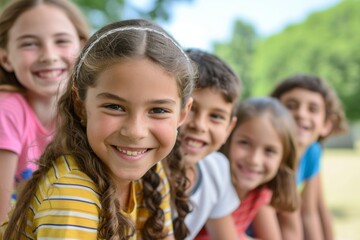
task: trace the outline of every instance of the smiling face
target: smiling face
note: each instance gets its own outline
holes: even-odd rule
[[[321,94],[316,92],[300,88],[295,88],[281,95],[280,101],[288,108],[292,114],[296,122],[297,126],[297,136],[298,142],[301,148],[304,149],[319,138],[319,136],[326,134],[329,129],[325,122],[325,115],[326,117],[325,108],[325,103],[323,98]]]
[[[181,142],[181,150],[184,155],[185,164],[195,164],[207,155],[214,151],[219,149],[226,140],[232,129],[235,123],[235,118],[231,119],[231,115],[234,104],[225,101],[220,89],[210,88],[196,89],[192,94],[194,102],[188,117],[180,130]]]
[[[280,138],[266,115],[261,115],[247,120],[239,125],[234,131],[231,137],[229,149],[229,156],[233,177],[238,194],[243,198],[250,191],[267,182],[274,178],[279,168],[282,158],[284,149]]]
[[[158,65],[145,58],[132,59],[117,63],[100,73],[96,81],[96,86],[88,89],[85,101],[87,134],[88,140],[93,151],[109,167],[112,177],[119,183],[124,183],[141,178],[154,164],[166,157],[174,146],[177,134],[177,128],[182,122],[191,106],[191,99],[187,104],[185,110],[181,109],[181,102],[175,77],[168,74]]]
[[[19,16],[8,33],[8,41],[7,48],[1,50],[1,62],[3,67],[10,72],[14,72],[19,82],[27,89],[30,95],[37,95],[43,97],[52,97],[57,93],[60,83],[65,84],[69,76],[75,60],[80,48],[80,39],[74,26],[65,13],[59,8],[52,6],[41,4],[25,12]]]

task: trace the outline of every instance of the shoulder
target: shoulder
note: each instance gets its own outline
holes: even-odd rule
[[[229,160],[226,157],[226,156],[219,152],[213,152],[200,161],[200,164],[201,168],[205,168],[208,170],[213,170],[210,172],[219,173],[223,173],[223,170],[229,170],[230,166]]]
[[[269,188],[265,187],[259,187],[259,188],[252,190],[254,191],[249,192],[247,196],[243,199],[240,205],[241,211],[243,211],[243,209],[248,209],[246,210],[253,209],[258,209],[259,207],[264,205],[270,203],[272,196],[272,192]]]
[[[238,199],[232,185],[231,178],[230,166],[229,161],[222,153],[218,152],[214,152],[203,159],[199,162],[199,166],[200,184],[198,188],[203,190],[203,194],[205,194],[207,198],[211,193],[216,195],[219,199],[225,198],[230,196]]]
[[[33,198],[29,212],[29,220],[32,220],[32,233],[38,238],[59,239],[59,237],[69,239],[96,239],[101,213],[101,206],[100,197],[95,184],[89,177],[78,169],[75,161],[70,156],[62,156],[56,160],[44,178],[40,182]]]
[[[92,205],[95,207],[100,209],[100,195],[94,182],[84,173],[79,169],[74,159],[70,156],[66,156],[64,155],[56,160],[53,165],[49,170],[44,179],[39,183],[39,199],[44,201],[49,200],[58,201],[59,204],[68,205],[66,204],[74,205],[75,202],[80,203],[84,206]]]
[[[23,94],[14,92],[1,92],[0,90],[0,103],[2,108],[4,107],[8,107],[11,109],[15,108],[14,107],[14,105],[18,106],[22,106],[27,105],[27,101]]]
[[[308,161],[311,159],[312,159],[317,156],[320,156],[322,152],[322,147],[320,143],[319,142],[315,142],[310,145],[309,145],[304,154],[302,158]]]
[[[27,101],[23,95],[19,93],[5,92],[0,92],[0,101],[1,121],[7,121],[4,119],[11,119],[9,120],[15,121],[15,119],[24,119],[21,121],[25,121],[25,115],[28,115],[28,112],[31,111],[31,108]]]
[[[323,149],[321,144],[319,142],[315,142],[309,146],[307,150],[307,154],[314,156],[312,155],[321,155],[322,152],[322,148]]]
[[[206,181],[207,180],[219,187],[219,186],[223,185],[220,183],[227,183],[227,179],[230,179],[230,167],[229,160],[222,153],[218,152],[213,152],[200,161],[199,162],[199,169],[201,173],[202,178]]]

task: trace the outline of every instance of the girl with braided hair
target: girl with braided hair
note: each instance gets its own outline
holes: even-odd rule
[[[177,136],[177,128],[183,123],[192,104],[191,94],[195,69],[186,55],[176,41],[159,26],[146,20],[127,20],[110,24],[97,31],[85,45],[77,62],[71,79],[59,101],[58,107],[59,123],[54,137],[39,160],[39,167],[27,184],[9,218],[2,226],[3,239],[40,239],[45,238],[62,239],[173,239],[173,231],[170,207],[170,189],[160,161],[169,155],[174,146]]]

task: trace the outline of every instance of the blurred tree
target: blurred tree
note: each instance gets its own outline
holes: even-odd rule
[[[258,39],[255,29],[249,24],[241,20],[236,20],[233,29],[231,38],[229,42],[219,43],[214,43],[213,47],[214,49],[214,53],[228,63],[231,67],[238,75],[241,78],[243,86],[242,87],[242,97],[244,98],[249,96],[251,92],[252,84],[252,79],[250,70],[252,65],[253,57],[255,51],[255,47]]]
[[[268,38],[263,41],[257,46],[251,71],[252,78],[257,80],[253,82],[251,91],[253,95],[265,95],[269,93],[276,82],[290,75],[297,73],[304,73],[315,74],[327,79],[337,92],[343,103],[347,116],[351,120],[360,120],[360,109],[359,109],[360,97],[360,1],[356,0],[344,0],[336,6],[326,10],[310,15],[304,22],[289,27],[281,33]]]
[[[88,18],[90,23],[95,30],[107,23],[122,19],[126,17],[137,18],[144,18],[148,19],[157,20],[168,21],[171,16],[171,7],[174,3],[185,2],[191,2],[194,0],[152,0],[142,1],[145,3],[141,6],[136,5],[130,0],[74,0],[72,1],[81,7]],[[8,2],[12,0],[0,0],[0,8],[4,6]]]

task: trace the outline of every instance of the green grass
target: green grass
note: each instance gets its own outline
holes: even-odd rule
[[[325,197],[333,216],[333,223],[336,239],[337,240],[360,240],[360,151],[350,150],[326,149],[324,155],[322,165],[322,178]]]

